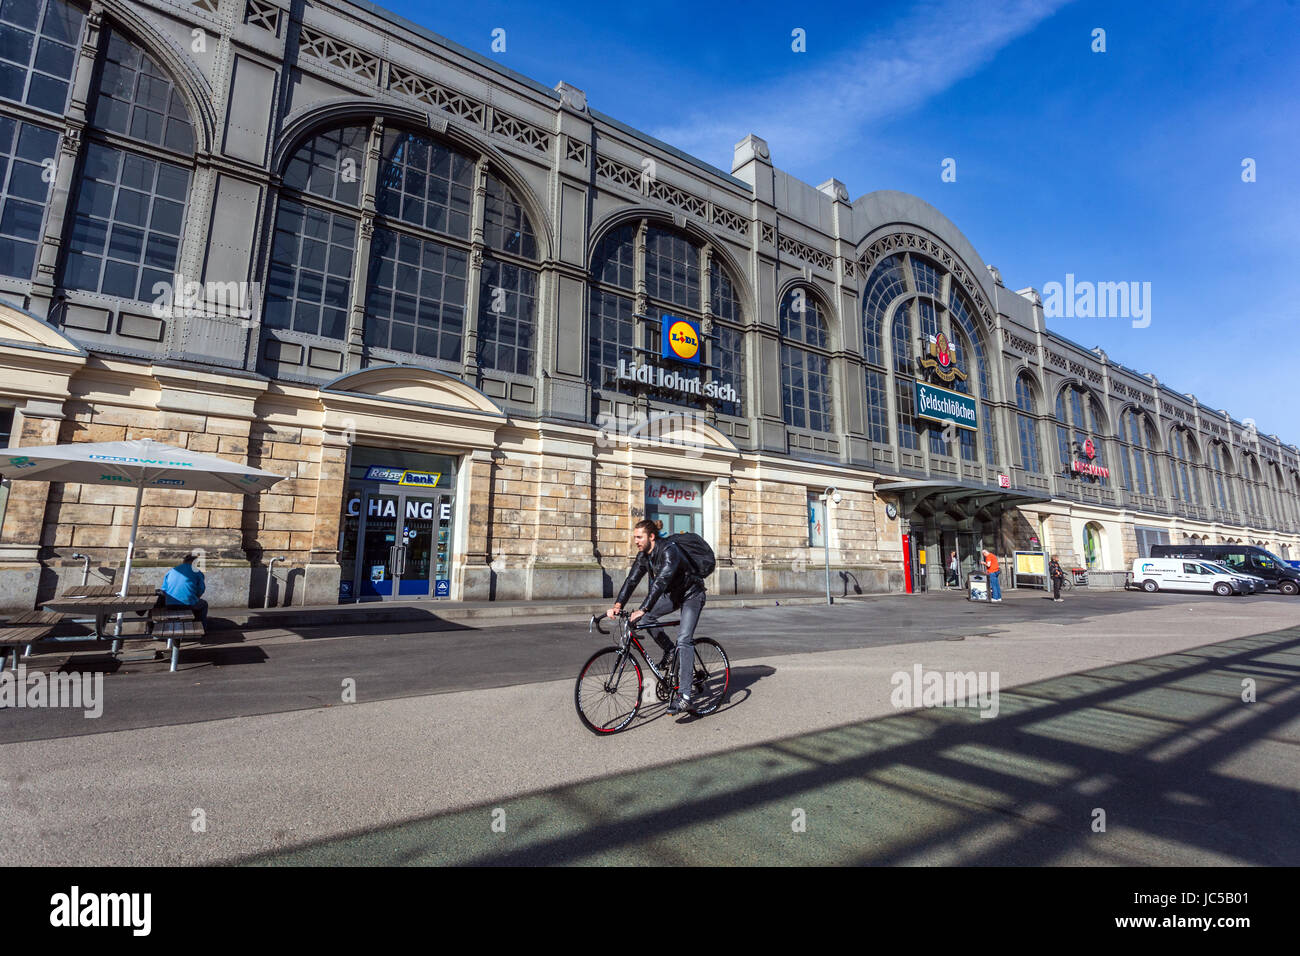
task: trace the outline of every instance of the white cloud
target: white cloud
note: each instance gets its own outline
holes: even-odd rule
[[[787,169],[815,159],[877,121],[907,112],[980,69],[1008,44],[1028,32],[1072,0],[1000,0],[975,5],[967,0],[939,0],[914,6],[909,13],[865,38],[857,49],[787,81],[759,87],[708,103],[706,108],[685,116],[676,124],[654,130],[651,135],[726,169],[735,143],[751,132],[768,141],[777,165]],[[799,63],[814,53],[790,54]]]

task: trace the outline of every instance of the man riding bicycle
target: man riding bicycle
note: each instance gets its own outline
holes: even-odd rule
[[[652,581],[641,607],[628,617],[634,623],[644,616],[655,642],[663,649],[665,663],[674,645],[662,628],[654,628],[659,621],[680,608],[680,622],[676,644],[679,658],[678,677],[679,692],[668,705],[667,712],[674,715],[691,709],[694,666],[694,632],[705,603],[706,593],[703,580],[696,573],[691,561],[673,541],[660,538],[660,524],[647,518],[637,523],[634,530],[634,541],[638,554],[612,608],[606,614],[615,618],[648,570]]]

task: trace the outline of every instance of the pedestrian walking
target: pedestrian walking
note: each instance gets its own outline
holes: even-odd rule
[[[999,563],[996,555],[986,549],[982,549],[981,553],[989,584],[991,602],[998,602],[1002,601],[999,577]]]
[[[950,586],[956,588],[960,588],[959,564],[956,550],[951,552],[948,567],[948,577]]]
[[[1061,595],[1061,591],[1064,580],[1064,572],[1056,556],[1052,554],[1048,570],[1052,585],[1053,601],[1059,603],[1063,602]]]

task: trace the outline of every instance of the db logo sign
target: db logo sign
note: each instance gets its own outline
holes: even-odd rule
[[[663,343],[662,357],[677,361],[698,364],[700,359],[701,338],[697,327],[694,322],[665,314],[662,318],[662,339]]]

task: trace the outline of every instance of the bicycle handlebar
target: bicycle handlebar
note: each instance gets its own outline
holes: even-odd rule
[[[590,617],[588,633],[592,632],[593,628],[602,634],[608,636],[609,632],[604,628],[603,623],[606,618],[606,614],[597,614]],[[642,629],[650,627],[667,627],[679,625],[679,621],[661,621],[653,625],[634,623],[630,625],[632,630]],[[630,612],[620,611],[617,617],[624,620],[630,616]]]

